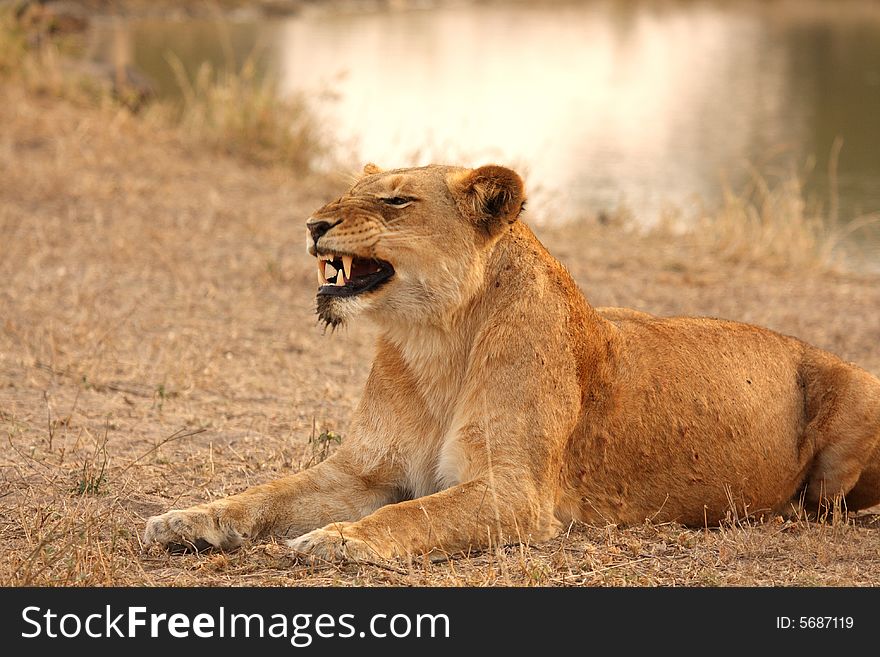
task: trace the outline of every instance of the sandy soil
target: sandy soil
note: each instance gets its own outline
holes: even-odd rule
[[[369,326],[355,326],[331,335],[321,331],[313,314],[314,270],[304,250],[304,218],[343,187],[343,177],[298,179],[279,169],[259,168],[192,147],[177,134],[152,128],[123,111],[86,109],[53,99],[33,97],[10,85],[0,88],[0,325],[0,533],[5,549],[0,564],[0,583],[7,585],[359,585],[651,585],[880,584],[880,533],[874,514],[832,524],[777,520],[704,530],[649,524],[634,528],[572,526],[564,536],[539,546],[517,546],[434,564],[425,561],[311,566],[299,563],[279,544],[265,540],[230,554],[175,555],[143,550],[140,541],[146,517],[158,512],[228,494],[309,465],[334,447],[314,439],[326,430],[344,435],[369,367],[374,334]],[[740,319],[799,336],[880,374],[880,277],[813,270],[784,271],[718,259],[698,236],[640,235],[619,226],[582,222],[575,226],[538,231],[545,243],[571,270],[594,305],[628,305],[659,314],[698,314]]]

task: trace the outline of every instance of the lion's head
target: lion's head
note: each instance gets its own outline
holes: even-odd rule
[[[347,194],[317,210],[307,221],[309,253],[317,257],[319,285],[316,302],[319,316],[327,325],[336,326],[362,312],[378,322],[441,323],[476,294],[483,282],[487,254],[505,228],[516,221],[525,203],[523,181],[514,171],[493,164],[475,169],[435,165],[386,171],[370,164]]]

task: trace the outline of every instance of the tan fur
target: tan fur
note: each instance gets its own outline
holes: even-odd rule
[[[524,202],[522,180],[511,170],[493,166],[472,170],[440,166],[384,171],[371,164],[348,194],[318,210],[309,221],[335,224],[309,248],[388,260],[397,273],[384,287],[354,298],[325,297],[318,303],[322,319],[331,324],[368,317],[381,328],[375,361],[345,442],[331,458],[313,468],[211,503],[149,519],[146,542],[228,548],[265,533],[287,536],[295,550],[322,558],[388,556],[477,548],[499,543],[546,540],[570,521],[636,523],[649,519],[699,525],[717,523],[726,516],[783,512],[802,498],[811,509],[839,494],[851,510],[880,503],[880,381],[859,368],[796,339],[754,326],[707,318],[659,318],[630,309],[592,309],[566,271],[517,218]],[[381,201],[390,195],[413,199],[404,207],[394,209]]]

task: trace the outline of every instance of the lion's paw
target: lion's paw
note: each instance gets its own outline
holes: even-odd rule
[[[147,522],[144,538],[145,545],[159,544],[173,551],[199,551],[211,548],[230,550],[242,544],[242,536],[230,527],[224,527],[214,512],[203,507],[183,510],[172,510],[161,515],[152,517]]]
[[[377,558],[388,558],[394,555],[392,550],[387,550],[373,542],[368,542],[357,536],[357,532],[351,528],[352,523],[338,522],[314,530],[296,538],[287,541],[287,545],[299,554],[304,555],[314,560],[335,561],[356,560],[367,560]]]

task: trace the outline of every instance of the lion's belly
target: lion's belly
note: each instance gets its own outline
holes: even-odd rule
[[[626,336],[617,379],[609,394],[593,407],[588,407],[569,443],[558,515],[598,522],[639,523],[647,518],[696,525],[716,522],[730,513],[739,515],[778,509],[797,492],[811,457],[799,442],[806,422],[797,369],[800,356],[799,342],[748,326],[705,322],[693,333],[675,340],[663,330],[639,332]]]

